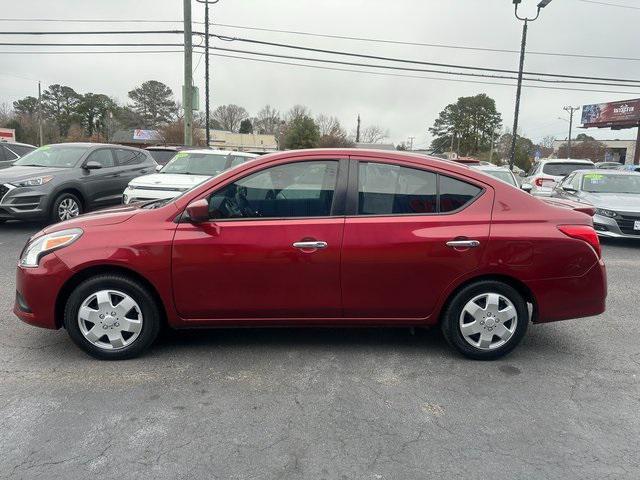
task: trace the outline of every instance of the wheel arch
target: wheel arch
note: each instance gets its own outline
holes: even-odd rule
[[[91,266],[77,272],[67,280],[60,290],[57,296],[54,311],[56,328],[60,328],[63,324],[64,312],[66,301],[77,286],[84,281],[95,276],[105,274],[117,274],[125,276],[139,282],[146,287],[158,305],[161,316],[161,322],[164,327],[168,324],[166,307],[156,287],[147,279],[142,275],[135,271],[125,267],[113,265],[99,265],[95,266]]]
[[[54,191],[51,196],[51,200],[50,205],[53,205],[56,199],[61,195],[67,193],[72,194],[77,197],[81,204],[83,212],[87,212],[88,203],[87,199],[82,189],[76,186],[72,185],[65,185]]]
[[[531,320],[535,323],[538,317],[538,306],[535,296],[529,287],[523,282],[509,275],[497,274],[483,274],[465,280],[459,284],[449,292],[438,313],[438,324],[441,324],[443,320],[443,313],[446,312],[448,306],[457,293],[469,285],[483,281],[497,281],[509,285],[524,297],[525,302],[532,305]]]

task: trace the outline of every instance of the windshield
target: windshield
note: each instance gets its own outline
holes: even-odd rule
[[[173,159],[159,172],[163,174],[182,174],[201,175],[214,176],[224,171],[228,159],[226,155],[213,154],[207,153],[192,153],[182,152],[175,155]]]
[[[563,177],[568,175],[574,171],[579,170],[593,169],[593,165],[580,163],[548,163],[543,166],[543,173],[553,176],[559,176]]]
[[[29,153],[15,162],[14,165],[27,166],[53,167],[62,168],[71,168],[75,166],[86,151],[88,147],[81,146],[61,145],[48,145],[39,148]]]
[[[175,150],[151,150],[149,149],[147,150],[158,164],[163,165],[167,164],[177,153]]]
[[[485,170],[484,173],[503,181],[513,186],[517,186],[514,177],[511,173],[507,171],[493,170]]]
[[[587,192],[596,193],[625,193],[640,194],[640,175],[618,175],[596,174],[585,174],[583,178],[583,190]]]

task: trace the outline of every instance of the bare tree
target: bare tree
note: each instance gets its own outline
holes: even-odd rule
[[[354,145],[352,141],[348,138],[347,133],[341,125],[338,119],[333,116],[328,116],[321,114],[316,119],[316,124],[319,126],[320,136],[318,143],[318,147],[353,147]]]
[[[330,135],[334,135],[343,131],[341,125],[338,119],[334,116],[329,116],[321,114],[316,117],[316,123],[319,127],[321,136]]]
[[[218,106],[211,116],[214,122],[217,122],[223,130],[234,132],[238,132],[241,122],[249,117],[248,112],[244,108],[234,104],[227,105]]]
[[[390,135],[387,130],[384,130],[380,127],[376,125],[372,125],[367,127],[366,127],[361,130],[360,139],[361,143],[379,143]]]
[[[303,117],[311,117],[311,113],[309,108],[303,105],[296,104],[287,112],[286,119],[288,123]]]
[[[280,113],[274,108],[269,105],[265,105],[258,113],[253,122],[255,132],[262,134],[277,134],[279,130],[281,122]]]

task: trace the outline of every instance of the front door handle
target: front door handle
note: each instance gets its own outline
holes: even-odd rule
[[[479,246],[480,242],[477,240],[451,240],[453,241],[449,241],[445,244],[449,247],[454,248],[474,248]]]
[[[301,242],[297,242],[293,243],[293,247],[300,249],[308,250],[311,249],[323,249],[327,247],[328,246],[327,242],[323,241],[299,241]]]

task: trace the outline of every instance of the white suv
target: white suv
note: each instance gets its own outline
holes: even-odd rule
[[[595,169],[595,165],[591,160],[579,159],[541,159],[532,166],[524,181],[532,186],[531,194],[541,196],[551,196],[554,188],[564,178],[575,170]]]
[[[234,151],[202,149],[200,150],[188,150],[179,152],[163,167],[156,173],[135,178],[128,185],[123,194],[123,203],[128,204],[133,202],[166,199],[175,197],[208,179],[219,174],[228,169],[252,159],[259,155]]]

